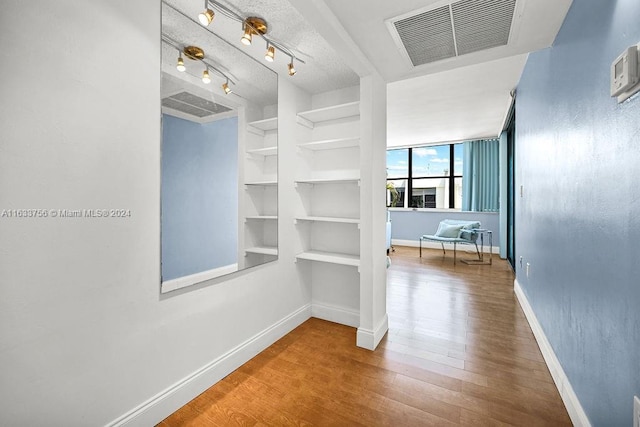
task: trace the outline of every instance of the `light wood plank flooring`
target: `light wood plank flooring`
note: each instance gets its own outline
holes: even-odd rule
[[[453,265],[452,252],[443,257],[442,251],[426,250],[420,260],[417,248],[396,247],[388,274],[388,310],[390,321],[390,330],[374,353],[355,347],[355,329],[316,319],[309,320],[163,421],[160,426],[203,426],[262,425],[285,426],[313,425],[324,426],[506,426],[563,426],[571,423],[529,327],[513,293],[513,276],[506,262],[495,258],[493,265],[471,266],[460,263]]]

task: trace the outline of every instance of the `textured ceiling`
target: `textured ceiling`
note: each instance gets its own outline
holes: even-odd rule
[[[186,40],[200,46],[215,38],[225,40],[228,46],[248,55],[308,92],[314,94],[359,84],[359,77],[343,62],[329,45],[304,19],[290,4],[287,0],[260,0],[256,1],[240,0],[221,2],[226,6],[240,13],[242,17],[255,16],[263,18],[269,26],[268,36],[293,51],[295,55],[303,60],[306,64],[296,63],[297,75],[288,77],[287,65],[290,61],[289,57],[277,51],[274,63],[269,63],[264,60],[266,42],[255,36],[252,46],[245,46],[239,42],[242,35],[242,24],[225,16],[214,8],[216,15],[212,23],[206,29],[197,23],[197,15],[203,10],[203,2],[191,0],[164,0],[169,4],[195,20],[188,25],[174,25],[172,18],[163,13],[163,28],[171,27],[179,41]],[[234,55],[234,61],[226,60],[225,66],[231,74],[237,76],[239,86],[247,78],[246,63],[236,63],[238,56]],[[231,56],[229,48],[224,48],[225,55]],[[184,23],[186,18],[182,17],[177,21]]]
[[[254,60],[247,55],[197,23],[180,13],[178,2],[168,2],[169,6],[162,4],[162,68],[165,75],[173,76],[173,81],[183,81],[185,88],[191,92],[203,97],[208,93],[215,101],[232,107],[236,107],[243,104],[245,98],[258,107],[277,103],[277,79],[275,74],[261,63]],[[230,86],[234,92],[226,96],[220,86],[227,81],[221,74],[212,69],[208,70],[212,80],[211,84],[204,84],[201,79],[205,66],[199,61],[192,60],[183,55],[186,71],[181,73],[176,70],[179,49],[192,44],[203,49],[207,63],[218,69],[231,80]],[[167,95],[167,88],[174,87],[167,84],[167,76],[163,80],[163,96]]]

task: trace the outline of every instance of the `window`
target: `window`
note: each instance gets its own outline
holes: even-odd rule
[[[463,156],[463,143],[387,150],[387,206],[392,207],[419,208],[461,208],[462,202]]]

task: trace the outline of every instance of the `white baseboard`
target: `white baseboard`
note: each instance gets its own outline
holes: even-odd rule
[[[194,372],[107,425],[108,427],[123,426],[146,426],[155,425],[226,376],[292,330],[311,317],[311,306],[307,304],[282,319],[249,339],[243,343]]]
[[[579,427],[591,427],[590,422],[562,367],[537,318],[526,296],[517,280],[514,280],[514,291],[521,307],[537,341],[545,361],[574,426]]]
[[[357,338],[356,345],[363,348],[374,351],[377,346],[386,333],[388,329],[388,317],[386,313],[377,327],[373,330],[369,330],[362,328],[358,328],[357,333]]]
[[[236,263],[198,273],[162,282],[161,287],[161,292],[164,293],[172,291],[215,278],[238,271],[238,264]]]
[[[412,247],[420,247],[419,240],[412,240],[392,239],[392,245]],[[422,248],[433,249],[437,249],[442,250],[441,244],[437,242],[423,241],[422,244]],[[457,246],[457,251],[460,252],[462,251],[475,253],[475,247],[472,245],[465,244],[461,244]],[[499,255],[500,248],[497,246],[492,246],[492,253],[495,255]],[[453,243],[445,243],[445,250],[449,250],[453,251]],[[485,245],[483,249],[483,253],[489,253],[490,247]],[[480,246],[477,247],[480,249]]]
[[[311,309],[311,316],[321,319],[357,328],[359,326],[360,322],[359,312],[339,307],[312,302]]]

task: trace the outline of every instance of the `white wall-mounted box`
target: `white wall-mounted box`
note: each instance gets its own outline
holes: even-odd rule
[[[618,97],[618,103],[622,102],[640,90],[640,77],[639,73],[640,69],[638,50],[640,49],[640,44],[628,47],[612,62],[610,74],[610,93],[612,97]]]

